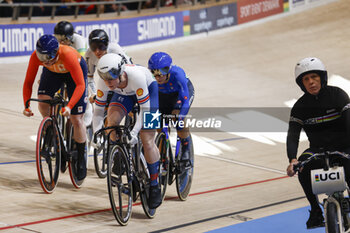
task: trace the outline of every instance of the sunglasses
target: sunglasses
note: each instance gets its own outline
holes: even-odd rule
[[[165,75],[169,73],[170,67],[163,67],[165,68],[157,69],[152,69],[151,72],[154,76],[158,76]]]
[[[70,44],[72,40],[72,37],[70,37],[72,36],[68,37],[65,35],[54,34],[54,35],[59,42],[60,43],[65,42],[63,43],[68,43]]]
[[[98,73],[101,79],[103,79],[105,81],[114,80],[120,77],[121,73],[121,70],[118,71],[117,69],[113,68],[112,69],[105,73],[103,73],[98,70]]]
[[[46,63],[50,62],[55,59],[57,54],[57,50],[55,50],[48,54],[43,54],[39,52],[36,49],[36,54],[38,58],[41,62]]]
[[[101,51],[105,51],[107,50],[107,46],[105,44],[101,43],[91,43],[90,48],[94,53],[97,49]]]

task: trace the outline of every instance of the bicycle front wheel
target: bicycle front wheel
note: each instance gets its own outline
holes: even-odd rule
[[[327,204],[326,213],[326,232],[331,233],[340,233],[341,231],[342,224],[341,223],[341,217],[339,220],[337,212],[337,208],[336,204],[332,202],[328,202]]]
[[[161,186],[162,201],[164,199],[168,183],[169,175],[169,160],[170,162],[168,146],[167,143],[169,142],[167,141],[165,133],[161,132],[157,136],[155,141],[156,145],[159,150],[160,156],[159,175],[159,182]]]
[[[119,224],[123,226],[127,225],[129,220],[131,216],[132,208],[132,182],[129,163],[127,158],[127,154],[123,148],[119,145],[115,145],[112,149],[108,157],[107,176],[108,193],[113,213],[115,217]]]
[[[107,174],[107,147],[106,149],[107,144],[105,132],[103,131],[102,133],[97,136],[98,137],[97,140],[98,142],[99,140],[100,144],[99,148],[94,148],[94,162],[96,174],[97,174],[99,178],[105,178]]]
[[[40,124],[37,136],[36,149],[36,163],[38,178],[41,186],[44,192],[49,194],[53,192],[58,182],[61,154],[60,156],[61,148],[60,141],[58,133],[58,130],[51,117],[45,117]]]
[[[179,168],[177,173],[176,176],[176,187],[178,196],[180,200],[185,201],[189,195],[192,183],[194,168],[194,155],[193,142],[191,137],[190,153],[189,157],[190,163],[189,163],[184,166],[180,163],[181,157],[181,150],[177,159],[177,163]]]

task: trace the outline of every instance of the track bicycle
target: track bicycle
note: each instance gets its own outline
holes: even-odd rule
[[[75,188],[80,188],[84,180],[78,180],[77,177],[78,154],[76,149],[76,145],[73,137],[74,131],[73,126],[69,119],[64,119],[59,110],[65,106],[65,100],[61,95],[56,94],[53,99],[44,100],[32,98],[25,102],[28,109],[30,101],[35,101],[50,104],[50,116],[44,117],[40,123],[37,135],[36,148],[36,163],[38,178],[41,186],[44,192],[49,194],[53,192],[57,185],[60,170],[66,170],[60,167],[62,162],[64,165],[67,160],[71,180]]]
[[[181,158],[182,154],[181,147],[181,139],[177,136],[176,146],[174,150],[170,140],[169,131],[169,127],[166,122],[162,129],[158,134],[155,140],[160,153],[160,174],[159,172],[162,195],[163,200],[164,198],[168,183],[170,185],[176,180],[176,188],[178,196],[180,200],[185,201],[189,195],[192,183],[194,168],[194,154],[193,143],[191,143],[190,148],[189,159],[182,161]]]
[[[114,216],[120,225],[124,226],[128,224],[132,213],[132,202],[136,202],[139,196],[140,198],[144,212],[148,218],[154,218],[157,209],[150,209],[148,206],[150,183],[150,176],[145,158],[143,154],[143,149],[140,137],[136,145],[132,146],[128,143],[131,128],[129,122],[131,122],[128,115],[124,126],[112,126],[103,128],[97,131],[94,135],[94,143],[102,132],[105,132],[106,139],[105,142],[107,144],[106,148],[108,148],[107,159],[107,181],[109,198]],[[111,142],[110,137],[111,133],[116,133],[117,142],[113,143]]]
[[[337,151],[327,151],[319,153],[315,153],[306,160],[294,166],[294,171],[300,171],[300,169],[310,162],[316,160],[323,160],[324,168],[311,170],[311,177],[312,189],[317,198],[319,194],[326,194],[327,196],[321,204],[324,208],[325,218],[325,229],[327,233],[346,233],[350,232],[350,220],[349,216],[350,210],[350,198],[344,196],[344,191],[349,192],[349,188],[345,179],[344,167],[329,159],[331,156],[341,158],[349,159],[350,155]]]

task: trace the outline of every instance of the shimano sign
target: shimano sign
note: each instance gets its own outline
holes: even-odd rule
[[[164,37],[175,36],[176,32],[176,20],[174,16],[164,16],[166,17],[153,18],[144,20],[140,20],[137,22],[138,40],[141,41],[149,39],[160,38]]]
[[[0,27],[0,57],[5,56],[6,53],[10,53],[18,55],[23,55],[30,54],[34,49],[35,51],[36,42],[39,37],[44,34],[44,29],[41,27],[24,27],[20,28],[16,27],[10,28],[11,27],[5,28]]]
[[[109,37],[110,41],[114,41],[119,42],[120,35],[119,32],[119,24],[115,22],[105,23],[96,23],[96,22],[92,24],[90,23],[73,23],[75,30],[77,33],[82,35],[83,37],[88,38],[90,32],[96,29],[101,29],[107,32],[107,33]]]

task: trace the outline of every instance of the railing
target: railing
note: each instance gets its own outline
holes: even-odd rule
[[[150,0],[120,0],[116,1],[108,1],[92,2],[88,2],[56,3],[16,3],[8,4],[0,3],[0,8],[13,8],[12,15],[12,20],[18,20],[20,14],[21,8],[29,8],[27,17],[29,21],[33,17],[33,11],[34,7],[51,7],[51,20],[56,16],[56,11],[57,7],[74,7],[74,18],[77,18],[79,14],[79,8],[82,6],[96,5],[97,9],[96,13],[96,17],[100,17],[103,12],[101,10],[103,5],[112,5],[116,4],[118,7],[117,11],[118,17],[121,13],[121,6],[124,4],[134,3],[138,3],[137,13],[141,13],[142,3]],[[155,0],[156,4],[155,8],[158,12],[161,7],[161,0]],[[175,0],[174,8],[178,8],[178,0]],[[190,0],[191,4],[194,5],[197,3],[197,0]],[[201,0],[202,3],[205,3],[205,0]]]

